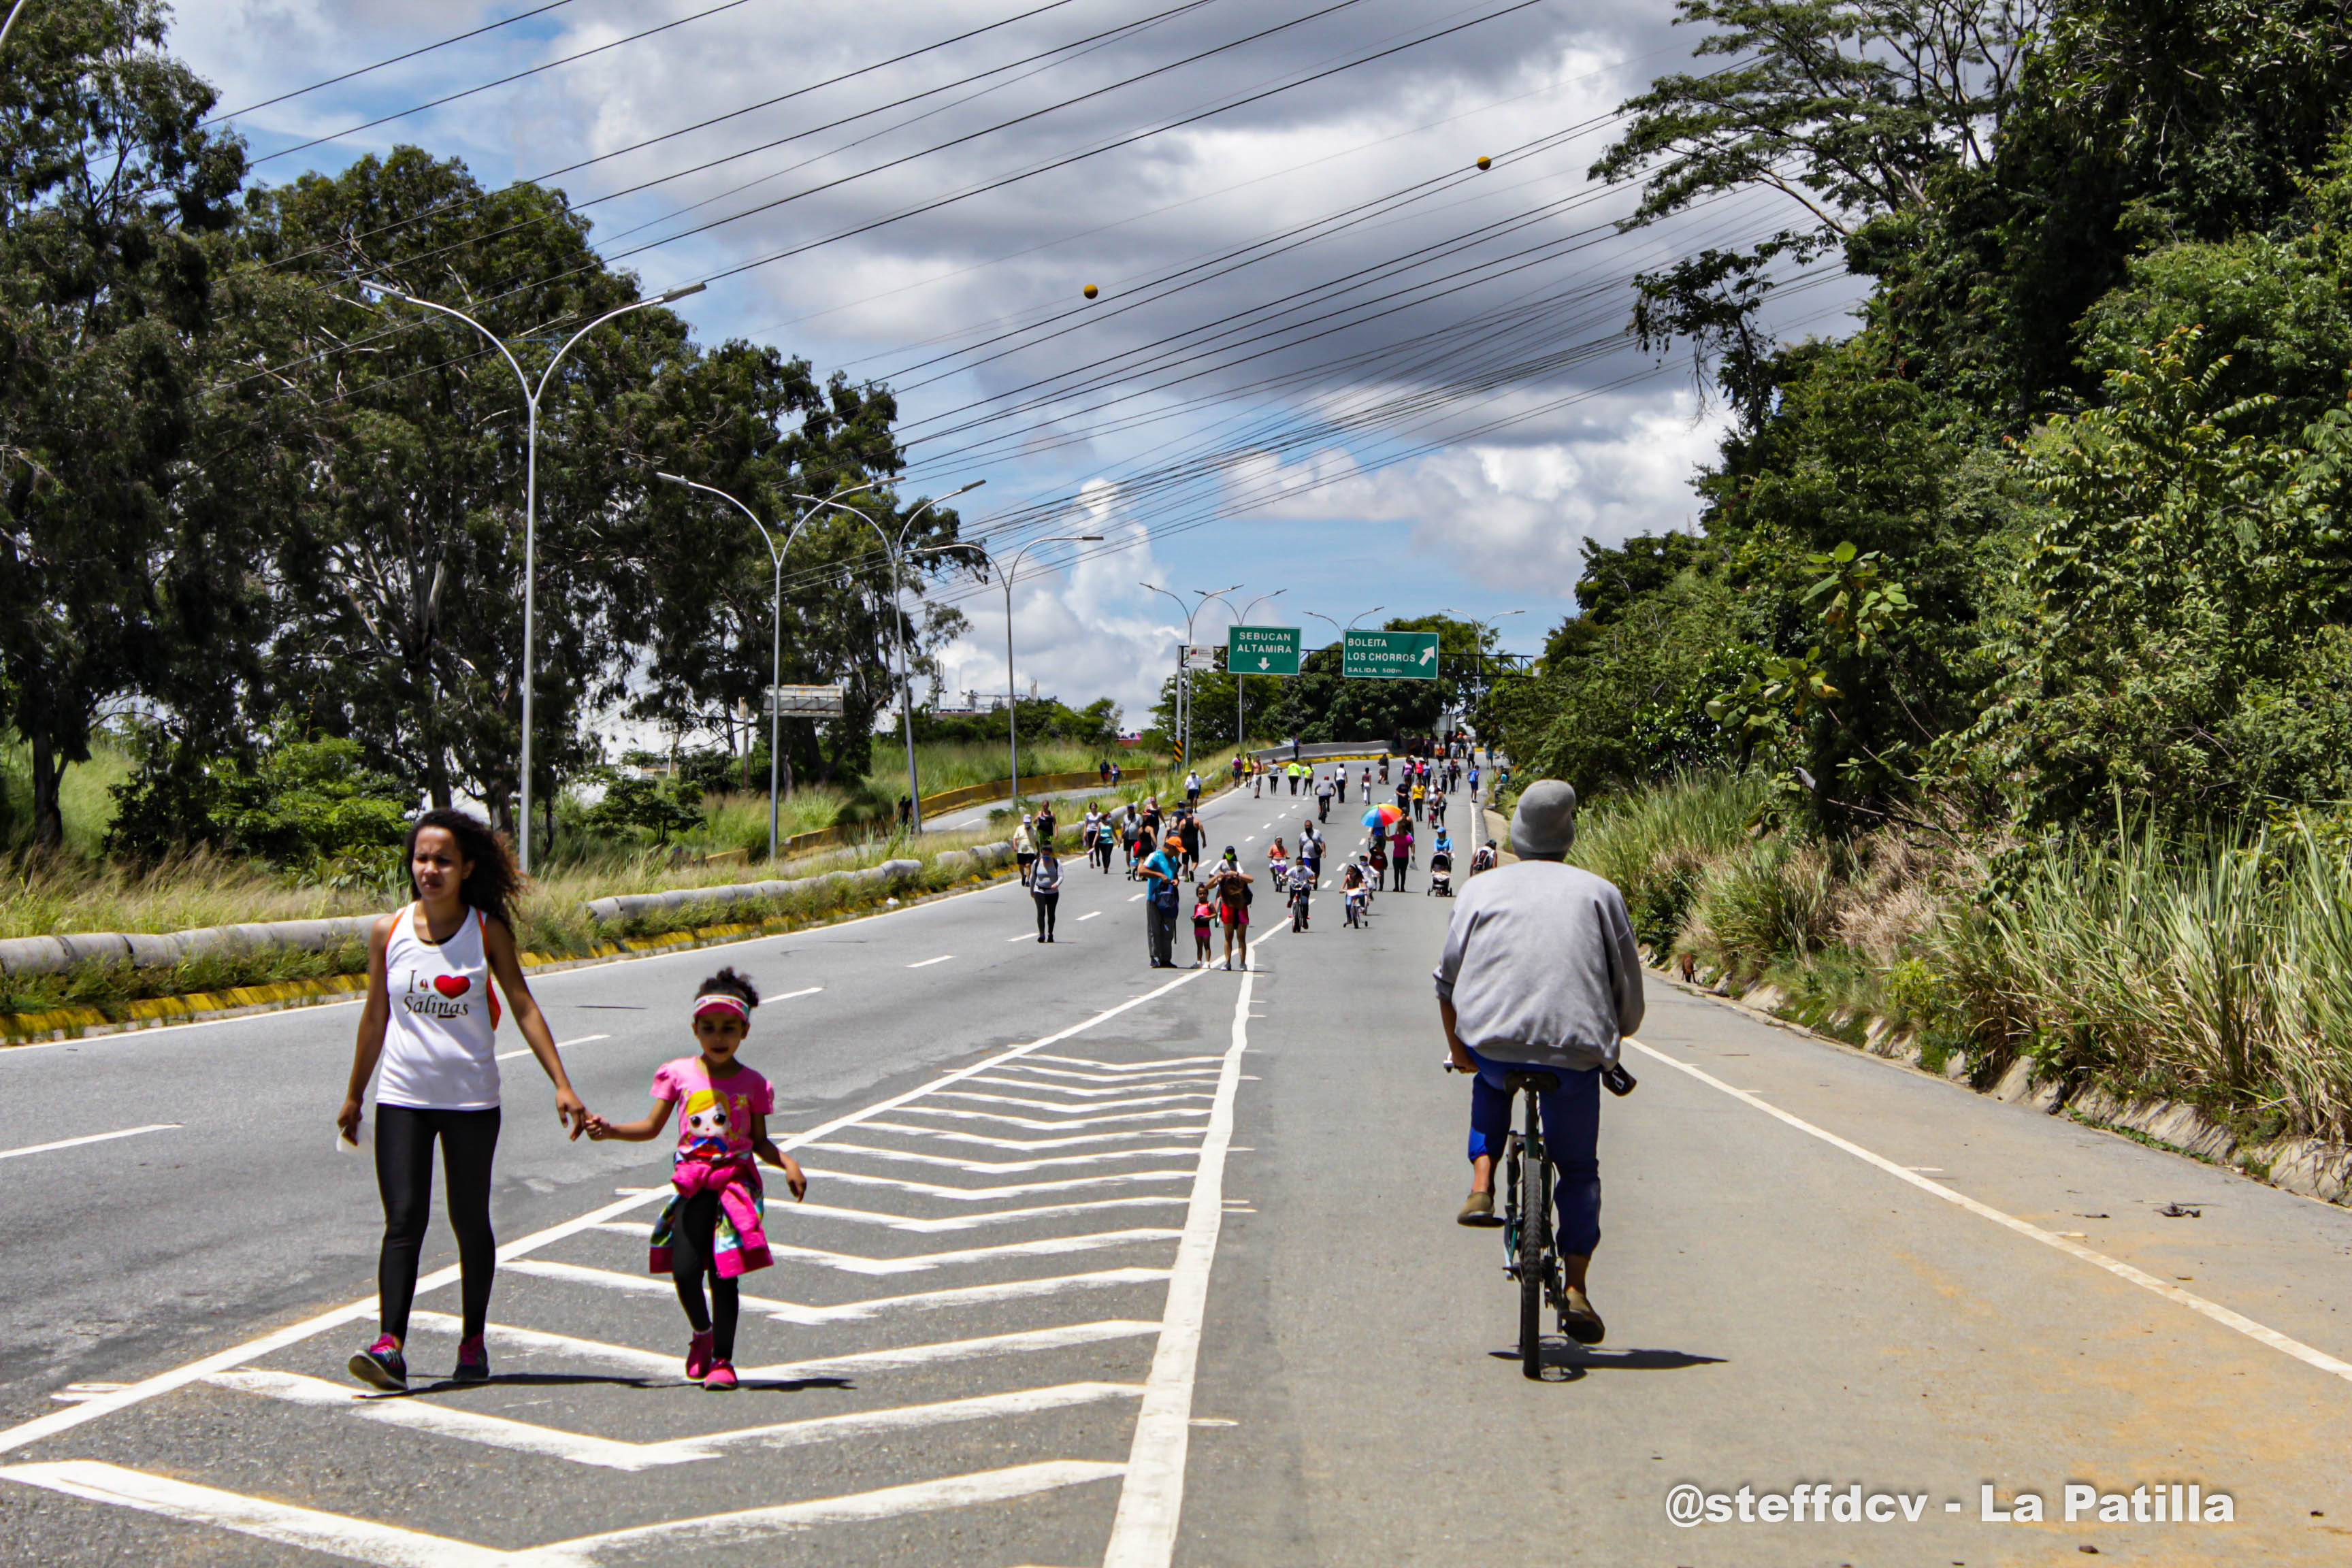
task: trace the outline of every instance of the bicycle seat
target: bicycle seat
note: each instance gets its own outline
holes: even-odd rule
[[[1505,1088],[1513,1094],[1522,1090],[1532,1090],[1539,1094],[1556,1092],[1560,1086],[1559,1077],[1553,1072],[1541,1070],[1517,1070],[1505,1075]]]

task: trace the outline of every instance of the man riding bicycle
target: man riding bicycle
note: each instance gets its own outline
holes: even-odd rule
[[[1467,881],[1457,901],[1434,980],[1449,1051],[1455,1069],[1474,1074],[1468,1153],[1473,1169],[1472,1192],[1456,1218],[1465,1226],[1486,1223],[1494,1212],[1494,1167],[1507,1131],[1513,1100],[1505,1079],[1513,1071],[1538,1070],[1557,1076],[1560,1087],[1540,1097],[1544,1142],[1559,1176],[1556,1192],[1559,1242],[1566,1274],[1564,1325],[1579,1343],[1600,1343],[1606,1330],[1586,1294],[1588,1267],[1600,1237],[1601,1187],[1597,1154],[1601,1079],[1619,1060],[1621,1038],[1639,1027],[1644,1010],[1641,962],[1622,894],[1608,880],[1562,862],[1574,836],[1575,792],[1563,782],[1545,780],[1523,792],[1510,830],[1518,860]]]

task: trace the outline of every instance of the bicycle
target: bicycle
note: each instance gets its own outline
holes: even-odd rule
[[[1558,1075],[1540,1068],[1517,1068],[1505,1073],[1504,1088],[1525,1106],[1522,1128],[1508,1131],[1496,1166],[1504,1183],[1504,1208],[1500,1222],[1506,1256],[1505,1273],[1517,1283],[1520,1294],[1518,1351],[1523,1375],[1530,1380],[1542,1377],[1541,1321],[1544,1305],[1551,1305],[1562,1339],[1571,1339],[1567,1321],[1566,1277],[1554,1230],[1554,1170],[1542,1139],[1540,1097],[1561,1087]],[[1632,1092],[1637,1081],[1618,1064],[1603,1073],[1602,1086],[1620,1098]],[[1447,1072],[1464,1071],[1448,1059],[1443,1066]]]

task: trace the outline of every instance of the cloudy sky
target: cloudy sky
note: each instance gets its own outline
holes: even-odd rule
[[[1689,55],[1668,0],[181,0],[172,42],[210,80],[271,182],[408,142],[465,160],[485,184],[545,177],[584,205],[604,254],[655,289],[709,279],[681,309],[706,343],[743,336],[898,389],[914,496],[988,481],[961,506],[967,531],[1008,548],[1055,534],[1102,533],[1103,546],[1038,545],[1014,588],[1021,682],[1080,702],[1108,693],[1138,712],[1159,685],[1180,620],[1145,584],[1284,595],[1255,621],[1305,625],[1313,642],[1358,612],[1502,614],[1506,646],[1528,650],[1572,606],[1580,542],[1688,525],[1690,473],[1713,449],[1717,419],[1696,404],[1686,361],[1655,363],[1622,341],[1628,275],[1672,256],[1765,235],[1792,215],[1769,193],[1738,194],[1651,231],[1615,233],[1630,195],[1591,186],[1583,172],[1614,135],[1616,105]],[[953,688],[1003,688],[1002,589],[956,588],[972,629],[946,657]],[[1790,330],[1837,331],[1841,287],[1788,300]],[[1228,617],[1211,605],[1202,641]]]

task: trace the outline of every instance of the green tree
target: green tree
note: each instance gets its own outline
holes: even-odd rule
[[[20,16],[0,79],[0,663],[11,722],[29,745],[34,840],[51,847],[63,841],[58,784],[68,763],[88,759],[91,726],[103,703],[138,685],[173,638],[167,553],[177,531],[173,496],[201,455],[192,450],[201,343],[212,328],[220,241],[245,165],[238,143],[200,127],[215,99],[208,87],[162,51],[166,13],[154,0],[55,0]]]

